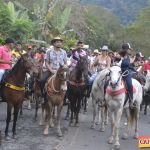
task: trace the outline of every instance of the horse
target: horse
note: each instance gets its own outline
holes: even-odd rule
[[[110,79],[109,84],[106,89],[105,99],[108,106],[109,118],[110,116],[111,124],[111,134],[108,140],[108,143],[112,145],[114,141],[114,146],[117,150],[118,149],[120,148],[119,137],[119,129],[120,121],[122,114],[124,108],[126,113],[127,119],[127,123],[126,130],[123,136],[123,139],[127,139],[129,136],[130,124],[132,127],[134,122],[135,124],[135,133],[134,138],[138,138],[138,122],[140,109],[140,105],[142,101],[142,96],[143,90],[141,85],[137,80],[133,79],[132,79],[134,95],[133,93],[133,100],[136,104],[136,107],[134,108],[130,108],[129,105],[128,101],[126,102],[127,95],[125,85],[122,79],[122,76],[124,76],[128,74],[130,72],[126,71],[123,73],[122,74],[120,66],[112,66],[110,69]]]
[[[73,122],[74,116],[75,118],[75,126],[77,126],[79,122],[78,115],[80,110],[81,102],[82,98],[83,98],[86,87],[86,84],[88,80],[88,61],[86,56],[80,58],[77,63],[76,67],[71,71],[70,72],[67,87],[68,87],[67,91],[67,95],[68,99],[69,99],[71,112],[70,121],[69,125],[71,126]]]
[[[146,82],[144,86],[144,93],[143,102],[145,105],[144,111],[144,115],[147,115],[147,107],[150,103],[150,74],[149,72],[146,76]]]
[[[44,135],[48,135],[49,131],[48,132],[50,125],[51,127],[53,126],[52,117],[52,112],[55,106],[57,106],[57,116],[56,120],[57,120],[56,126],[57,130],[57,134],[60,138],[62,136],[62,132],[60,127],[60,123],[61,111],[63,106],[64,98],[67,88],[67,70],[68,70],[66,66],[64,66],[60,65],[59,69],[57,71],[54,75],[49,78],[45,86],[46,88],[46,98],[47,104],[46,102],[45,107],[47,115],[47,122],[44,131]],[[43,118],[43,113],[42,116]]]
[[[13,107],[14,109],[14,115],[12,131],[13,133],[13,138],[17,137],[16,136],[16,124],[18,116],[18,113],[22,103],[23,103],[23,100],[25,92],[24,82],[25,82],[26,73],[33,74],[37,74],[38,72],[38,71],[35,65],[32,61],[31,58],[28,57],[28,54],[24,54],[26,55],[22,55],[21,57],[14,66],[4,77],[1,89],[1,92],[2,100],[7,103],[7,115],[5,132],[5,136],[6,140],[9,140],[10,138],[8,134],[9,122],[10,124],[11,118],[11,112]]]
[[[92,123],[91,128],[94,129],[96,125],[97,124],[101,123],[101,128],[100,126],[100,131],[103,132],[105,131],[105,126],[108,122],[107,107],[105,103],[105,85],[107,78],[107,77],[109,73],[109,69],[105,68],[107,69],[105,69],[98,73],[97,77],[96,78],[93,83],[91,93],[92,102],[93,112],[93,119]],[[101,122],[100,121],[100,113],[101,115]],[[96,118],[97,115],[97,120]]]

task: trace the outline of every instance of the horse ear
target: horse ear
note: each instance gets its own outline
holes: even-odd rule
[[[59,62],[60,68],[63,68],[63,65],[60,63]]]

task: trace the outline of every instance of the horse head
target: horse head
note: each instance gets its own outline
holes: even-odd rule
[[[61,82],[61,90],[66,91],[67,89],[67,82],[66,84],[67,80],[67,76],[68,68],[66,65],[61,65],[60,63],[60,66],[56,74],[56,76]]]
[[[88,81],[88,60],[87,56],[82,56],[84,57],[80,57],[80,59],[79,59],[76,67],[79,72],[81,72],[82,76],[83,75],[85,83],[89,82]]]
[[[113,66],[109,69],[110,73],[109,74],[110,78],[110,82],[109,83],[112,88],[116,88],[116,86],[118,86],[122,76],[122,74],[120,66]]]
[[[150,73],[147,73],[146,77],[146,81],[144,87],[144,89],[147,93],[150,89]]]
[[[20,63],[22,64],[22,67],[24,67],[25,71],[31,75],[37,75],[38,73],[38,69],[34,62],[33,61],[29,56],[28,54],[23,54],[25,55],[22,55],[20,59]]]

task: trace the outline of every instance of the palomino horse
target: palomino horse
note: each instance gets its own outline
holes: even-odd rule
[[[84,95],[84,93],[86,89],[86,85],[88,78],[88,63],[86,55],[85,57],[83,57],[79,59],[77,64],[75,68],[70,72],[69,79],[68,83],[67,96],[70,102],[71,115],[70,120],[70,127],[73,122],[74,116],[75,118],[75,127],[78,123],[78,116],[80,109],[81,101]]]
[[[125,85],[122,79],[122,76],[124,76],[128,74],[129,72],[127,71],[123,73],[121,73],[121,69],[120,66],[112,66],[110,69],[110,79],[109,84],[106,89],[106,92],[105,99],[108,106],[108,110],[111,122],[111,134],[108,140],[108,143],[111,144],[114,142],[114,147],[118,149],[120,147],[119,138],[119,128],[121,116],[122,116],[123,108],[125,108],[125,110],[127,118],[127,123],[126,130],[124,134],[123,139],[127,139],[129,135],[130,125],[133,125],[134,121],[135,123],[135,134],[134,138],[138,138],[138,122],[140,109],[140,105],[142,101],[142,87],[140,83],[137,80],[133,79],[132,79],[134,95],[133,96],[133,100],[137,105],[137,107],[131,109],[129,106],[128,101],[126,104],[126,98],[127,100],[126,94]]]
[[[91,94],[93,110],[93,119],[91,128],[94,129],[97,122],[99,125],[100,119],[100,113],[101,115],[101,124],[100,131],[103,132],[105,131],[105,124],[107,124],[107,119],[108,121],[107,114],[107,108],[104,100],[105,98],[105,92],[104,92],[106,80],[107,80],[107,76],[109,73],[109,69],[105,69],[101,71],[97,76],[93,83],[92,90],[91,89]],[[97,115],[97,119],[96,121],[96,117]]]
[[[143,99],[145,106],[144,110],[144,114],[147,115],[147,107],[150,103],[150,72],[148,72],[146,76],[146,82],[144,86],[144,95]]]
[[[35,74],[39,72],[38,71],[34,64],[33,64],[31,59],[29,58],[27,54],[26,54],[22,56],[21,57],[11,70],[4,76],[4,82],[2,85],[2,98],[4,102],[7,102],[7,116],[5,134],[6,140],[9,139],[8,132],[9,124],[11,120],[11,111],[13,107],[14,109],[14,115],[12,133],[13,131],[13,138],[15,138],[16,132],[16,124],[19,110],[23,101],[24,96],[25,92],[24,83],[26,75],[26,73],[32,74],[35,73]]]
[[[49,131],[49,127],[52,126],[53,126],[52,117],[52,111],[55,106],[57,106],[57,121],[56,125],[57,131],[58,136],[62,136],[61,128],[60,127],[60,123],[61,111],[63,106],[64,98],[67,88],[67,70],[68,70],[66,66],[61,66],[60,64],[60,67],[57,72],[56,74],[55,74],[47,81],[46,86],[47,95],[46,98],[47,103],[44,105],[46,105],[45,110],[46,108],[47,117],[47,121],[46,126],[44,130],[44,135],[48,135]],[[43,114],[42,115],[43,117]]]

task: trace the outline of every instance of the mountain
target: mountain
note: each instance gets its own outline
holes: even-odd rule
[[[128,24],[134,21],[139,14],[142,9],[148,5],[148,1],[150,0],[81,0],[80,2],[85,5],[86,4],[91,4],[100,5],[106,8],[112,12],[120,18],[121,25],[122,24]]]

